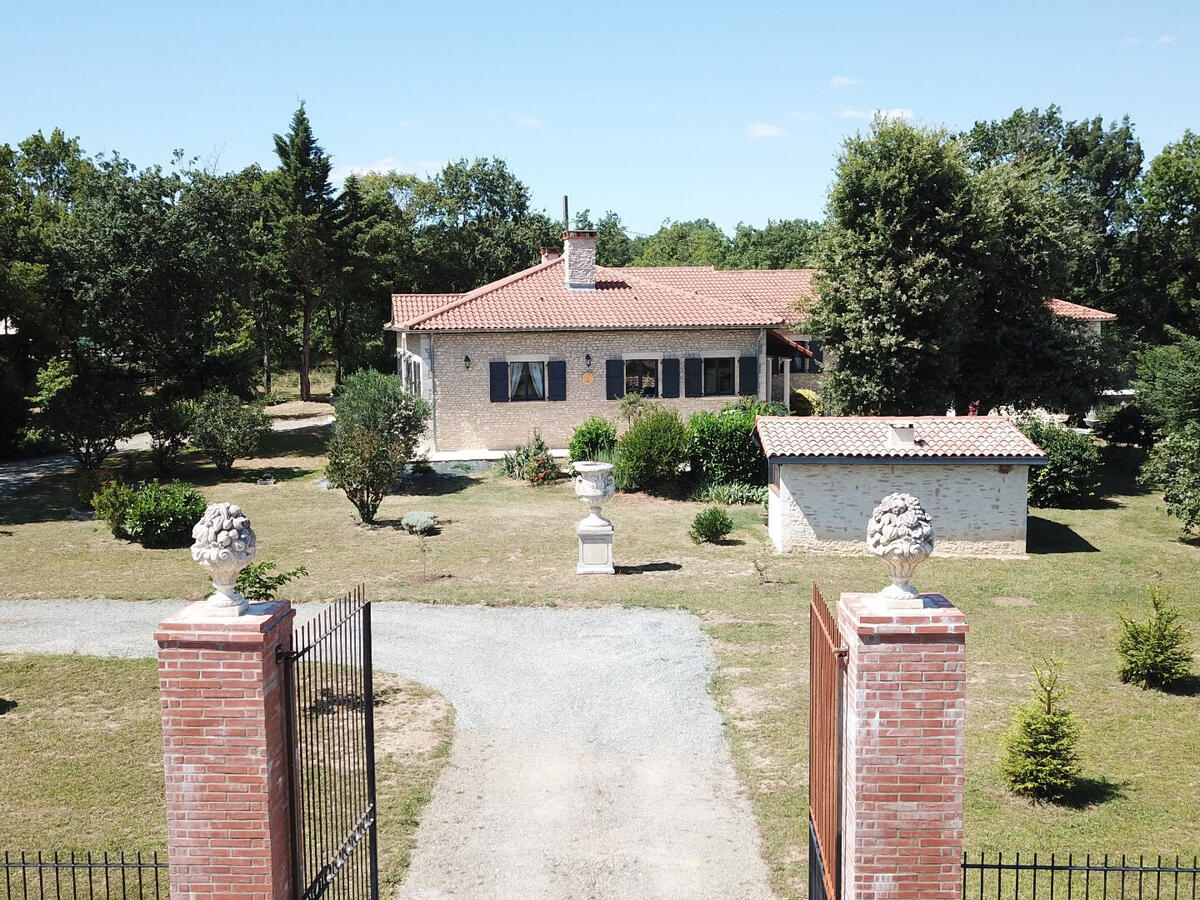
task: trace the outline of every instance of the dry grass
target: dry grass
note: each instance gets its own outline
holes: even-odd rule
[[[419,479],[382,504],[379,528],[362,527],[342,494],[315,489],[321,463],[319,435],[275,435],[270,458],[239,463],[235,480],[222,482],[191,458],[184,476],[199,483],[210,500],[232,500],[246,507],[260,537],[260,556],[287,568],[305,564],[311,574],[284,592],[295,601],[325,599],[362,580],[372,599],[454,603],[684,607],[701,616],[714,640],[719,667],[711,689],[729,725],[734,756],[755,806],[774,883],[782,897],[804,896],[806,837],[807,596],[814,579],[831,600],[841,591],[871,589],[882,583],[883,569],[869,559],[772,555],[758,509],[736,509],[730,544],[694,546],[685,531],[701,505],[622,494],[607,508],[616,525],[616,555],[622,573],[609,579],[576,577],[574,523],[584,512],[566,482],[539,489],[484,473]],[[932,559],[919,571],[919,586],[942,591],[964,610],[972,629],[969,639],[967,842],[972,849],[1158,852],[1194,851],[1200,840],[1194,800],[1200,793],[1200,696],[1151,694],[1117,682],[1114,643],[1119,613],[1141,611],[1151,582],[1169,589],[1194,632],[1200,633],[1200,547],[1179,540],[1176,523],[1163,515],[1160,497],[1136,492],[1125,482],[1102,508],[1076,511],[1038,510],[1031,520],[1031,558],[1025,561]],[[0,509],[0,580],[9,596],[198,599],[206,582],[184,550],[148,551],[113,539],[97,524],[66,521],[66,483],[60,479]],[[1014,705],[1024,700],[1032,664],[1045,654],[1064,660],[1071,704],[1086,723],[1081,753],[1091,785],[1076,808],[1032,805],[1009,796],[995,771],[1002,735]],[[434,511],[444,525],[421,555],[417,540],[395,527],[405,511]],[[250,480],[264,469],[283,479],[276,486],[258,486]]]
[[[166,838],[161,721],[155,660],[104,659],[82,656],[0,656],[0,850],[164,852]],[[381,882],[388,891],[399,883],[407,866],[418,817],[447,758],[454,716],[448,701],[432,690],[390,673],[376,673],[377,785]]]

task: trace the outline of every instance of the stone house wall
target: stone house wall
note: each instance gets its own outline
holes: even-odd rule
[[[866,525],[874,507],[889,493],[903,491],[915,495],[932,517],[935,534],[935,556],[1025,556],[1026,549],[1028,465],[985,464],[884,464],[784,463],[771,465],[771,485],[768,501],[768,530],[778,553],[797,550],[865,554]]]
[[[468,450],[510,450],[529,439],[536,427],[551,448],[566,448],[575,427],[590,415],[600,415],[621,426],[617,401],[606,400],[606,359],[644,355],[648,358],[681,358],[680,398],[659,400],[665,406],[676,409],[684,419],[696,411],[717,409],[736,398],[742,387],[737,358],[754,355],[760,360],[756,395],[761,395],[765,378],[764,336],[761,328],[744,329],[592,331],[501,333],[439,333],[432,335],[408,335],[405,343],[414,353],[419,352],[424,366],[434,377],[423,377],[423,392],[435,409],[430,448],[441,451]],[[566,398],[562,401],[491,402],[489,385],[489,362],[519,356],[566,361]],[[693,356],[734,356],[736,392],[733,396],[683,397],[682,359]],[[593,358],[589,369],[584,358],[588,353]],[[472,358],[469,370],[464,364],[465,356]]]

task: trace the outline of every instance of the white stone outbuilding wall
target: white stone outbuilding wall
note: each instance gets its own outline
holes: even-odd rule
[[[931,464],[815,463],[772,463],[768,507],[768,530],[777,552],[798,550],[853,554],[865,553],[866,526],[872,510],[884,496],[898,490],[916,495],[932,518],[936,536],[935,555],[1024,557],[1026,553],[1028,465],[940,463]]]

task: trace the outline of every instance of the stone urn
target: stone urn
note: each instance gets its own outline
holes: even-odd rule
[[[225,502],[210,504],[191,532],[194,540],[191,550],[192,558],[211,575],[214,593],[206,598],[204,612],[208,615],[223,617],[236,617],[246,611],[249,602],[236,591],[236,584],[239,573],[254,559],[256,552],[256,537],[248,518],[237,505]]]
[[[614,528],[611,521],[601,515],[602,506],[615,494],[615,483],[612,472],[613,467],[611,463],[580,461],[572,464],[576,474],[574,485],[577,497],[589,507],[589,515],[579,522],[576,529],[579,542],[577,574],[614,574],[615,570],[612,553]]]
[[[880,558],[887,567],[891,583],[876,595],[886,608],[920,608],[923,604],[919,592],[910,582],[917,566],[932,553],[934,545],[934,534],[930,517],[915,496],[905,493],[893,493],[883,498],[880,504],[874,509],[867,528],[867,549],[869,553]]]

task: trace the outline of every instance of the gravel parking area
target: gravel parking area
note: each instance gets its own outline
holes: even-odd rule
[[[456,708],[456,729],[449,762],[422,817],[409,872],[398,895],[409,900],[444,898],[771,898],[750,804],[738,784],[717,711],[706,689],[713,662],[698,621],[687,612],[614,608],[571,610],[447,606],[389,603],[374,606],[375,665],[422,682],[444,694]],[[2,601],[0,607],[3,650],[151,655],[153,625],[179,606],[174,600],[150,603]],[[319,607],[301,607],[305,619]]]

